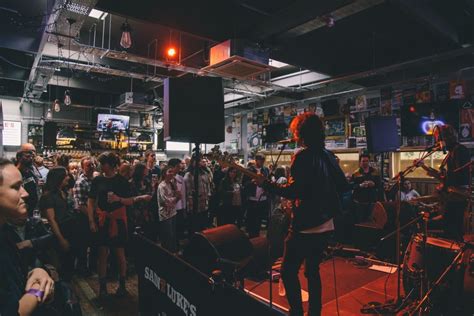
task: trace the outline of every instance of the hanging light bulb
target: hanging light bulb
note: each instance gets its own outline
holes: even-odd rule
[[[51,120],[53,117],[51,108],[48,108],[47,110],[46,119]]]
[[[66,90],[64,94],[64,104],[68,106],[71,105],[72,101],[71,100],[71,95],[69,90]]]
[[[131,34],[131,28],[129,24],[128,25],[128,20],[125,20],[121,27],[122,33],[120,44],[123,48],[127,49],[131,47],[132,43]]]
[[[53,104],[54,110],[56,112],[60,112],[61,108],[60,107],[60,101],[57,99],[56,98]]]
[[[231,123],[232,128],[236,128],[236,121],[234,118]]]
[[[40,125],[43,126],[44,126],[45,122],[45,120],[43,116],[40,118]]]

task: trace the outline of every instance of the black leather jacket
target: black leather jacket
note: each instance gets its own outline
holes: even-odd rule
[[[24,240],[30,240],[34,248],[24,248],[18,252],[23,265],[29,269],[37,267],[42,267],[42,265],[38,265],[37,259],[39,259],[41,263],[48,263],[46,252],[49,248],[53,246],[54,236],[50,230],[41,222],[30,218],[25,224],[25,235],[23,239],[16,233],[14,227],[7,223],[4,228],[4,232],[8,237],[12,243],[18,243]]]
[[[295,200],[294,207],[292,214],[292,220],[291,229],[294,231],[300,231],[321,225],[333,217],[341,211],[341,194],[350,189],[349,185],[342,171],[337,162],[333,153],[325,149],[318,149],[306,148],[295,154],[291,167],[291,176],[288,183],[283,185],[278,185],[275,183],[268,183],[264,186],[271,192],[284,197]]]

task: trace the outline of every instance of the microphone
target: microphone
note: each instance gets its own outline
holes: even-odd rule
[[[286,139],[278,141],[277,144],[286,144],[291,143],[296,141],[296,140],[292,138],[290,139]]]

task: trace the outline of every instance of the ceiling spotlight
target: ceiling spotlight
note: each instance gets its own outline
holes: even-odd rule
[[[55,112],[60,112],[61,108],[60,107],[60,101],[57,99],[55,99],[53,103],[53,107]]]
[[[122,33],[120,43],[121,47],[122,47],[126,49],[130,48],[132,44],[131,33],[131,28],[129,24],[127,18],[124,23],[123,23],[121,27]]]
[[[71,100],[71,94],[69,90],[65,90],[64,97],[64,104],[68,106],[71,105],[72,101]]]
[[[322,20],[326,23],[327,27],[331,28],[332,27],[335,25],[335,20],[333,16],[331,15],[325,15],[327,16],[323,16]]]
[[[167,50],[167,55],[169,58],[173,58],[175,57],[177,52],[175,48],[173,47],[169,47]]]

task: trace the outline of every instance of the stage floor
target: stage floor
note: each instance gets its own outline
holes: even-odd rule
[[[351,259],[336,257],[333,264],[333,259],[323,262],[320,267],[322,282],[322,289],[323,315],[338,315],[337,310],[334,276],[334,266],[335,264],[337,290],[339,310],[339,315],[358,315],[362,306],[367,303],[376,301],[382,303],[389,299],[396,297],[397,285],[397,273],[388,273],[372,270],[366,267],[357,267]],[[250,280],[245,280],[245,287],[248,292],[258,298],[268,302],[269,292],[268,281],[260,283]],[[288,311],[288,304],[285,296],[282,297],[278,295],[278,282],[273,282],[272,285],[274,305],[284,311]],[[299,276],[303,291],[307,291],[307,284],[303,269],[301,269]],[[307,310],[307,302],[304,302],[304,309]],[[396,268],[391,269],[395,272]]]

